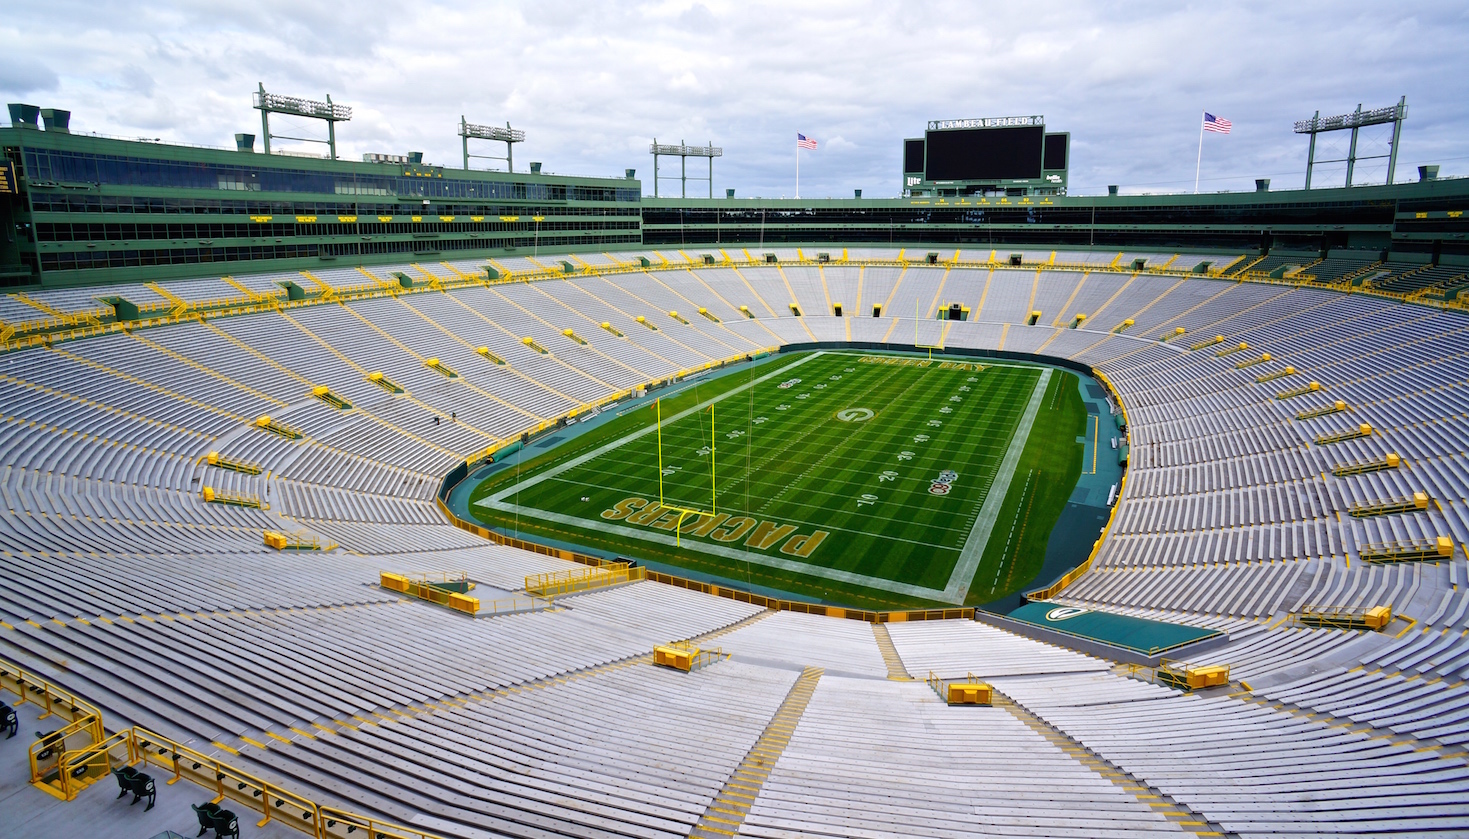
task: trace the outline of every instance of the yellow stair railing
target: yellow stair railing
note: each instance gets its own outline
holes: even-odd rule
[[[297,440],[301,439],[305,436],[300,430],[280,422],[267,415],[261,415],[255,420],[254,425],[259,428],[266,431],[288,439]]]
[[[263,540],[265,545],[279,551],[331,551],[338,546],[334,543],[324,543],[316,536],[305,531],[295,531],[290,533],[269,530],[264,531]]]
[[[964,679],[942,679],[931,670],[925,682],[949,705],[971,705],[988,706],[993,704],[993,689],[990,685],[981,681],[970,672]]]
[[[201,497],[205,502],[231,506],[269,510],[270,506],[257,495],[220,490],[205,485],[201,491]]]
[[[1363,518],[1395,514],[1420,510],[1426,510],[1431,500],[1426,493],[1420,491],[1408,496],[1355,504],[1349,508],[1348,513],[1352,518]]]
[[[382,571],[380,577],[380,587],[436,603],[472,615],[479,613],[480,599],[467,594],[475,586],[467,579],[467,573],[463,571],[429,572],[410,574],[400,574]]]
[[[1284,400],[1297,397],[1311,393],[1321,391],[1320,382],[1312,381],[1307,384],[1296,388],[1281,391],[1277,392],[1274,398],[1277,400]]]
[[[257,475],[262,473],[263,469],[260,465],[222,455],[216,451],[211,451],[206,455],[205,462],[209,465],[215,467],[251,475]]]
[[[1342,400],[1337,400],[1332,403],[1314,409],[1310,409],[1299,412],[1295,415],[1295,419],[1300,420],[1305,420],[1318,418],[1347,411],[1347,404]]]
[[[43,720],[58,716],[68,723],[31,744],[28,750],[31,783],[57,798],[68,801],[102,777],[91,771],[90,764],[67,763],[65,757],[75,751],[84,751],[105,739],[102,715],[96,707],[65,690],[5,659],[0,659],[0,690],[8,691],[18,697],[18,704],[35,704],[44,709],[38,718]]]
[[[1286,366],[1285,368],[1256,376],[1255,380],[1257,384],[1263,384],[1272,381],[1291,376],[1295,374],[1295,368],[1291,366]]]
[[[1320,628],[1352,629],[1377,631],[1386,627],[1394,619],[1391,605],[1380,605],[1375,607],[1318,607],[1309,609],[1290,615],[1289,624],[1293,626],[1306,626]]]
[[[1369,460],[1351,461],[1334,465],[1331,469],[1333,475],[1342,477],[1399,468],[1402,459],[1395,453],[1389,453],[1381,458]]]
[[[1359,546],[1358,553],[1362,561],[1369,563],[1382,563],[1406,561],[1428,561],[1435,562],[1452,558],[1454,554],[1454,544],[1450,536],[1439,536],[1432,539],[1420,539],[1372,543]]]
[[[654,647],[652,664],[686,672],[692,672],[722,660],[727,657],[721,648],[702,648],[695,646],[691,640],[682,640]]]
[[[525,591],[532,596],[549,597],[646,579],[646,569],[641,566],[621,565],[601,566],[530,575],[525,578]]]
[[[1369,423],[1361,423],[1357,427],[1336,432],[1319,435],[1313,439],[1316,445],[1327,445],[1371,436],[1373,429]]]

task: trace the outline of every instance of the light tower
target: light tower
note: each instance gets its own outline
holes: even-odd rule
[[[513,173],[513,144],[524,141],[525,137],[524,131],[512,129],[508,121],[504,128],[492,126],[467,123],[461,114],[461,124],[458,132],[462,139],[464,169],[468,170],[471,157],[493,160],[503,160],[507,162],[507,170]],[[506,154],[503,158],[489,155],[470,155],[468,143],[470,139],[502,141],[506,144]]]
[[[686,190],[687,179],[686,162],[687,157],[703,157],[708,159],[708,178],[693,177],[694,180],[708,180],[709,196],[712,200],[712,158],[723,156],[723,148],[712,146],[712,142],[705,147],[689,146],[681,142],[677,145],[657,143],[656,137],[649,148],[654,160],[653,169],[654,197],[658,197],[658,159],[660,155],[680,157],[681,169],[680,177],[681,183],[681,197],[687,197]]]
[[[270,144],[272,137],[307,142],[328,144],[331,159],[337,159],[334,127],[336,122],[351,120],[352,111],[350,107],[333,104],[329,94],[324,102],[267,93],[260,82],[259,89],[253,96],[253,107],[261,111],[265,155],[270,153]],[[323,120],[327,122],[329,137],[326,141],[272,134],[269,125],[269,116],[272,112]]]
[[[1332,163],[1343,162],[1347,163],[1345,185],[1351,187],[1356,162],[1360,160],[1388,158],[1386,184],[1394,183],[1396,160],[1401,132],[1401,126],[1407,115],[1406,96],[1402,96],[1396,105],[1364,111],[1359,104],[1355,112],[1321,119],[1318,110],[1312,119],[1297,121],[1294,126],[1294,133],[1310,135],[1305,183],[1305,189],[1310,189],[1313,170],[1315,163]],[[1359,129],[1366,126],[1391,123],[1393,127],[1388,154],[1359,157],[1357,151]],[[1351,135],[1347,157],[1341,159],[1315,160],[1316,135],[1325,132],[1350,129]]]

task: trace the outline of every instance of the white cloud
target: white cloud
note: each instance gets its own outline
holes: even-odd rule
[[[1110,183],[1154,191],[1191,189],[1201,108],[1234,119],[1235,134],[1206,138],[1203,188],[1252,189],[1254,177],[1272,177],[1277,188],[1301,183],[1306,142],[1290,132],[1294,119],[1390,103],[1406,92],[1412,112],[1404,130],[1400,177],[1418,163],[1442,162],[1445,174],[1464,172],[1469,77],[1461,54],[1469,23],[1462,6],[1318,2],[1187,5],[1160,3],[985,4],[947,0],[918,4],[816,0],[804,3],[665,0],[617,3],[546,0],[517,3],[402,4],[365,0],[349,4],[272,0],[242,5],[217,1],[138,4],[52,0],[14,7],[0,31],[0,96],[73,110],[76,129],[228,147],[235,131],[259,132],[249,95],[261,81],[272,91],[350,103],[358,116],[338,129],[342,153],[424,151],[428,159],[453,166],[460,160],[456,122],[512,123],[529,135],[516,160],[542,160],[551,171],[606,175],[632,168],[650,174],[649,140],[712,141],[727,151],[715,166],[715,192],[734,186],[740,195],[792,194],[795,131],[820,138],[823,150],[802,162],[802,195],[896,194],[901,138],[920,134],[929,118],[1044,113],[1049,128],[1073,133],[1073,190],[1099,193]]]
[[[668,85],[669,89],[674,91],[685,90],[696,92],[702,92],[704,88],[700,84],[696,76],[691,72],[685,71],[670,81]]]

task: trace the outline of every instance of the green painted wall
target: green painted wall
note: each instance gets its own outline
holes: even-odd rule
[[[1418,254],[1428,260],[1469,258],[1469,178],[1383,186],[1197,195],[1051,196],[996,198],[791,199],[655,199],[642,197],[638,180],[479,172],[420,165],[380,164],[210,149],[15,128],[0,129],[0,152],[16,166],[19,195],[0,195],[0,287],[48,287],[353,266],[659,247],[749,249],[796,245],[827,249],[865,245],[936,249],[1144,249],[1245,254],[1283,247],[1306,253],[1346,248]]]

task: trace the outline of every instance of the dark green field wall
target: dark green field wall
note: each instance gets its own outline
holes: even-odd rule
[[[0,193],[0,287],[70,286],[423,261],[684,247],[756,249],[777,244],[979,248],[1032,245],[1078,248],[1143,248],[1252,254],[1278,247],[1322,252],[1342,248],[1469,258],[1469,179],[1446,179],[1384,186],[1244,193],[1004,198],[776,199],[676,199],[643,197],[637,179],[472,171],[432,165],[399,165],[260,154],[15,128],[0,128],[0,152],[16,190]]]

